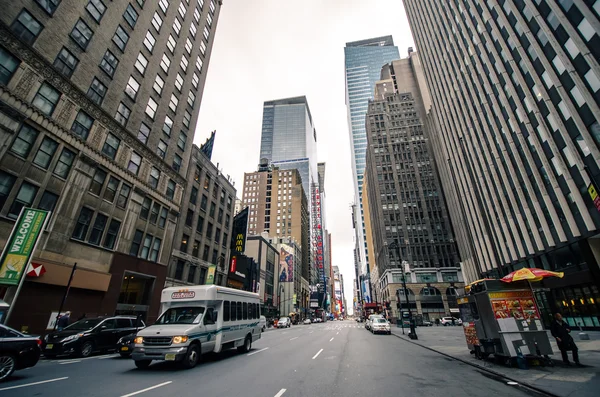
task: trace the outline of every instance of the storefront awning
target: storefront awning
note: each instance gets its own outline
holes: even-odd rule
[[[78,264],[70,287],[107,292],[111,278],[111,274],[107,273],[99,272],[82,268]],[[44,261],[34,260],[33,263],[43,265],[46,271],[40,277],[27,277],[26,281],[62,286],[67,286],[72,268],[73,267],[63,264],[57,264]]]

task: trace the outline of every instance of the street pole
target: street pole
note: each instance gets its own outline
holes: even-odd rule
[[[78,263],[74,263],[67,286],[65,293],[61,302],[54,326],[53,331],[54,333],[56,330],[57,324],[64,305],[68,295],[73,277],[76,270],[77,264]]]
[[[410,330],[409,335],[411,339],[418,339],[416,332],[416,328],[412,318],[412,314],[410,306],[408,294],[408,290],[406,286],[406,280],[404,266],[404,261],[401,261],[402,283],[404,292],[406,298],[408,311],[408,317],[410,325]],[[398,260],[400,261],[401,257],[400,256],[400,249],[399,244],[393,242],[390,246],[395,248]],[[403,318],[402,320],[402,328],[403,326]]]

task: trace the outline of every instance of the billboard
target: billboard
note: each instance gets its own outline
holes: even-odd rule
[[[234,254],[242,254],[245,250],[245,246],[247,229],[249,209],[247,206],[245,209],[240,212],[234,217],[232,230],[231,243],[231,247],[230,247]]]
[[[282,245],[280,249],[279,275],[279,282],[294,282],[294,257],[292,248],[284,245]]]
[[[216,267],[216,265],[212,265],[208,267],[208,268],[205,285],[210,285],[214,284],[214,279]]]
[[[30,261],[37,242],[44,228],[50,212],[29,208],[24,208],[14,226],[9,239],[3,250],[0,263],[0,284],[11,285],[18,285],[22,276]]]

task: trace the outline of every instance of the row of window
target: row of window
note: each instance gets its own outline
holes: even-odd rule
[[[223,312],[223,320],[224,322],[245,320],[250,319],[260,319],[260,305],[255,303],[240,302],[236,302],[224,301]]]
[[[130,255],[142,258],[153,262],[157,262],[160,251],[162,240],[159,238],[147,233],[145,235],[143,231],[138,229],[135,233],[132,242],[129,253]]]
[[[71,237],[76,240],[85,241],[90,244],[103,247],[111,250],[115,248],[117,239],[122,221],[112,218],[107,215],[95,211],[87,207],[83,207],[81,210]]]
[[[20,186],[18,191],[7,213],[7,217],[13,219],[17,219],[23,207],[34,207],[48,211],[53,211],[56,205],[59,196],[47,190],[42,193],[36,205],[34,203],[39,191],[39,187],[27,182],[23,181]],[[0,210],[3,208],[18,178],[13,175],[0,170]]]

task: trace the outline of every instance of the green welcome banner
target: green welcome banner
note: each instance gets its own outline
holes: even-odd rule
[[[20,280],[28,265],[36,244],[43,230],[48,217],[48,211],[33,209],[24,207],[19,218],[14,226],[8,242],[3,250],[0,263],[0,284],[11,285],[18,285]]]
[[[216,267],[216,265],[212,265],[208,267],[206,281],[205,285],[210,285],[214,284],[214,278]]]

